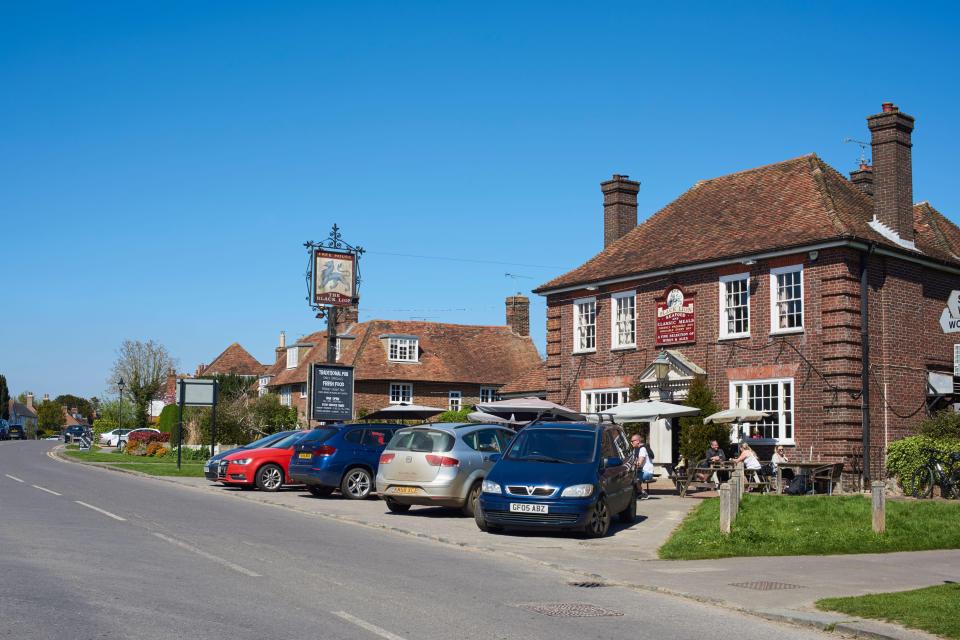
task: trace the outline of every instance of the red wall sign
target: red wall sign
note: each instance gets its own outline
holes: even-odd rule
[[[664,297],[656,301],[656,329],[655,342],[656,346],[667,345],[674,345],[695,342],[695,303],[693,294],[684,292],[679,286],[670,286],[665,292]]]

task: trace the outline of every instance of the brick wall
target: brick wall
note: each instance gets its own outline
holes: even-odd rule
[[[462,395],[461,400],[461,407],[471,406],[480,402],[480,393],[481,387],[497,388],[501,385],[487,385],[452,383],[431,383],[413,382],[413,403],[421,405],[446,409],[449,405],[449,391],[460,391]],[[390,381],[356,381],[355,385],[354,408],[356,417],[360,412],[369,413],[385,407],[389,404],[389,391]],[[294,391],[292,399],[302,420],[306,420],[307,398],[300,399],[298,391]],[[395,382],[405,382],[399,379]]]

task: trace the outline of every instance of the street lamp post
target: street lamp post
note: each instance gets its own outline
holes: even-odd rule
[[[655,375],[658,382],[658,387],[659,399],[662,401],[668,401],[672,400],[672,394],[668,387],[669,377],[669,373],[671,366],[671,361],[665,350],[662,349],[655,360],[653,362]]]
[[[119,391],[118,417],[117,440],[117,449],[119,450],[121,442],[122,418],[122,405],[123,391],[125,384],[123,378],[121,377],[117,380],[117,384]]]

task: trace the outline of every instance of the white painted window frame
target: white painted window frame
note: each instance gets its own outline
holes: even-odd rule
[[[480,387],[480,401],[483,403],[489,402],[493,402],[497,401],[498,397],[498,389],[495,387]]]
[[[610,312],[611,320],[611,350],[631,349],[635,349],[637,345],[637,311],[636,290],[630,290],[611,294]],[[620,334],[618,326],[619,306],[619,300],[632,299],[633,303],[633,342],[627,343],[619,343]]]
[[[286,369],[292,369],[297,367],[299,363],[299,351],[297,347],[292,347],[287,349],[286,354]]]
[[[282,385],[280,389],[280,398],[282,406],[292,406],[292,394],[290,385]]]
[[[750,276],[749,272],[740,273],[720,276],[719,281],[719,339],[732,339],[750,337],[751,324],[752,318],[751,308],[750,283]],[[746,280],[747,312],[747,331],[743,332],[732,333],[728,332],[727,317],[726,318],[727,305],[726,307],[728,287],[729,283],[742,280]]]
[[[574,300],[572,305],[573,319],[573,348],[572,352],[575,354],[582,353],[595,353],[597,350],[597,316],[597,298],[594,296]],[[580,306],[586,304],[593,304],[594,332],[593,337],[594,343],[592,348],[580,348],[579,329],[580,331]]]
[[[770,334],[788,334],[804,332],[806,320],[805,287],[804,264],[797,264],[774,268],[770,269]],[[801,323],[799,327],[779,328],[779,313],[777,297],[778,289],[778,275],[799,271],[800,280]]]
[[[629,401],[629,387],[619,387],[617,388],[585,389],[581,391],[581,412],[588,413],[595,413],[594,407],[589,405],[588,400],[588,396],[603,393],[620,393],[620,402],[612,406],[618,406],[618,405]]]
[[[413,403],[413,384],[406,382],[390,382],[388,388],[388,396],[389,404],[399,404],[403,402]],[[395,386],[399,386],[401,390],[399,397],[400,398],[395,400],[393,390]],[[402,389],[407,387],[409,390],[409,398],[404,399]]]
[[[463,407],[462,401],[463,397],[461,391],[451,390],[448,393],[448,409],[451,411],[459,411]],[[454,403],[456,404],[456,408],[454,407]]]
[[[766,384],[778,384],[778,433],[783,433],[785,426],[784,416],[787,412],[784,408],[783,383],[789,383],[791,387],[791,407],[789,412],[792,417],[792,437],[762,438],[745,438],[744,442],[760,444],[776,444],[791,445],[795,444],[797,424],[797,386],[794,378],[764,378],[766,379],[734,380],[729,382],[729,407],[735,407],[736,399],[736,387],[743,385]],[[754,423],[745,423],[741,425],[731,424],[731,442],[739,442],[742,438],[745,428],[752,427]]]
[[[307,387],[306,383],[303,383],[299,385],[300,389],[299,396],[302,400],[303,399],[307,397]]]
[[[388,356],[388,360],[392,362],[418,362],[419,346],[419,340],[416,338],[409,338],[389,337],[387,348]],[[401,342],[406,349],[408,357],[405,358],[393,356],[394,346],[396,346],[396,353],[400,354]]]

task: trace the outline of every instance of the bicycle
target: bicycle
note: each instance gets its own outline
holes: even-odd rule
[[[908,492],[917,499],[932,498],[934,486],[939,486],[941,498],[960,498],[960,456],[960,452],[953,452],[948,455],[949,467],[944,469],[944,461],[941,454],[934,450],[928,449],[924,451],[928,456],[927,461],[912,474]]]

